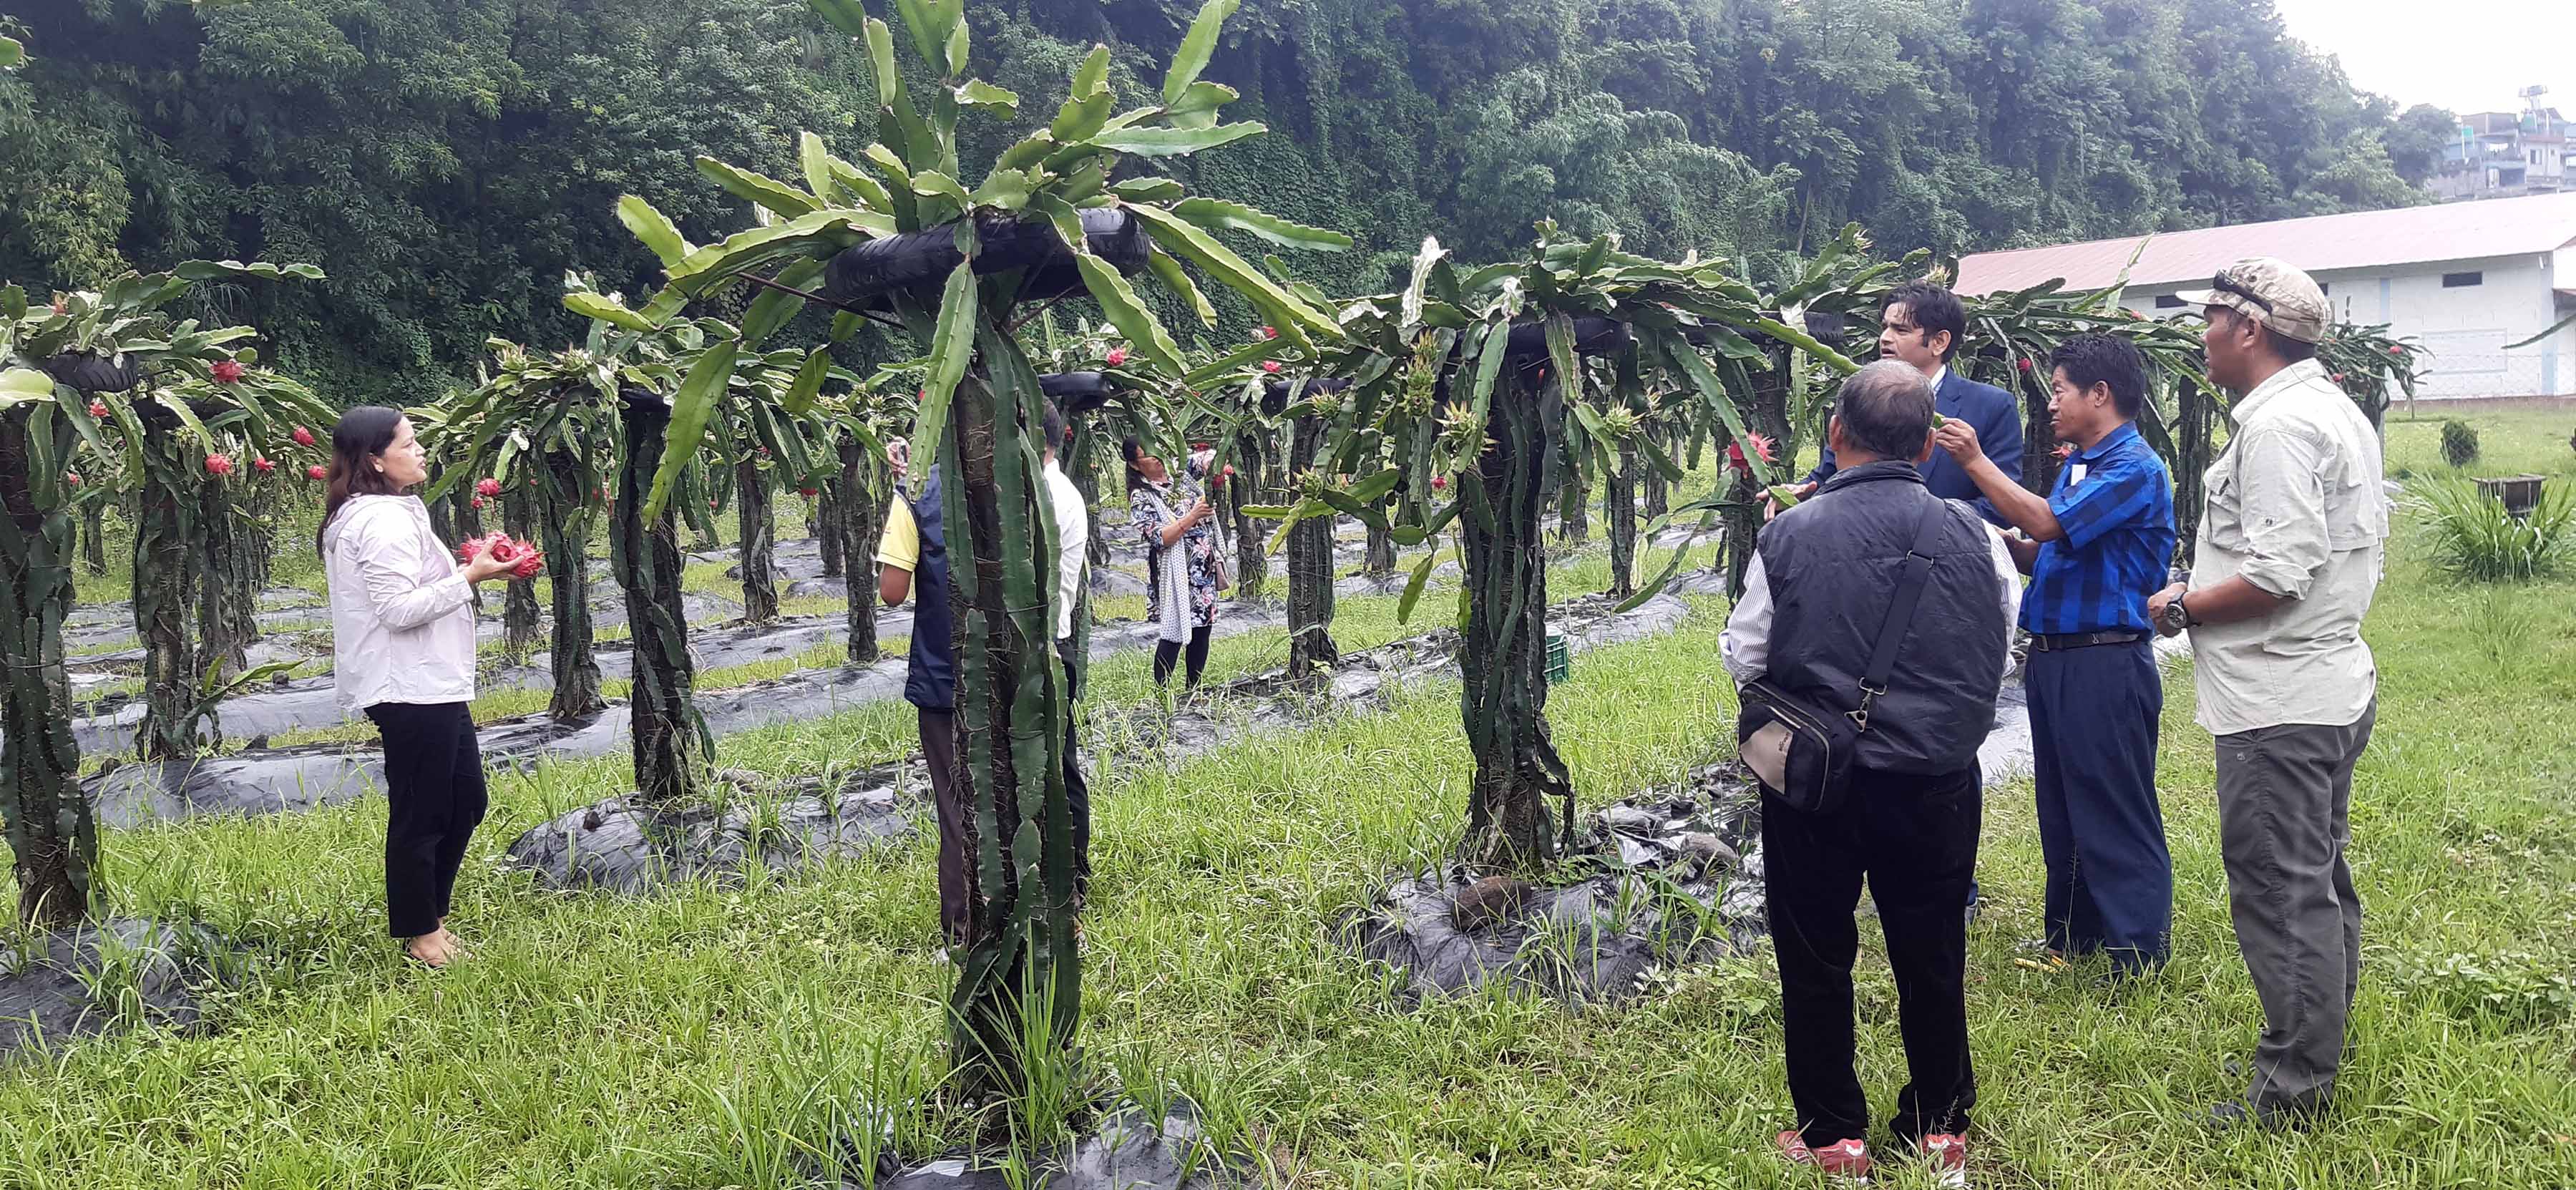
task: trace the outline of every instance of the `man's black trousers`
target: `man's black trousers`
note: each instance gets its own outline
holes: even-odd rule
[[[1973,767],[1937,776],[1856,770],[1843,805],[1829,815],[1804,814],[1765,794],[1761,827],[1769,920],[1781,975],[1788,1083],[1802,1134],[1813,1147],[1868,1135],[1868,1107],[1854,1068],[1853,970],[1858,944],[1855,914],[1864,877],[1878,912],[1900,1001],[1899,1021],[1912,1082],[1899,1093],[1892,1130],[1902,1139],[1965,1131],[1975,1096],[1963,994],[1966,925],[1962,911],[1977,851],[1982,805],[1979,770]]]
[[[472,834],[488,809],[486,784],[474,727],[467,703],[413,704],[385,702],[364,709],[382,735],[389,814],[384,860],[389,932],[395,938],[419,937],[436,931],[449,910],[455,879]]]

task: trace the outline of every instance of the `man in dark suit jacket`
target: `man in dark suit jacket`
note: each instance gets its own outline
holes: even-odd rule
[[[2019,402],[2006,390],[1967,379],[1947,367],[1967,329],[1965,310],[1957,296],[1945,287],[1918,281],[1896,286],[1883,298],[1878,346],[1881,360],[1899,360],[1922,373],[1934,387],[1934,408],[1941,416],[1973,425],[1979,442],[1993,444],[1986,457],[2017,484],[2022,476],[2023,432]],[[1925,486],[1934,496],[1968,502],[1981,517],[2000,528],[2012,524],[1980,491],[1974,479],[1944,451],[1936,451],[1919,469]],[[1820,461],[1797,492],[1805,498],[1838,472],[1831,442],[1822,445]],[[1974,917],[1982,895],[1972,874],[1966,899],[1966,914]],[[1766,498],[1766,517],[1777,513]]]
[[[1967,379],[1947,367],[1964,335],[1967,322],[1963,305],[1950,290],[1925,282],[1911,282],[1892,289],[1883,300],[1879,358],[1900,360],[1922,372],[1934,387],[1935,408],[1940,415],[1969,423],[1997,468],[2018,482],[2021,476],[2022,420],[2018,402],[2006,390]],[[2009,525],[1959,464],[1938,451],[1921,470],[1926,487],[1937,497],[1969,501],[1986,520],[1999,526]],[[1829,444],[1822,448],[1820,465],[1805,479],[1809,490],[1837,472],[1836,458]]]

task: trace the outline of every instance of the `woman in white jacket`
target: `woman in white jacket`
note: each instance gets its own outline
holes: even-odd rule
[[[326,564],[335,639],[335,683],[344,712],[363,712],[378,726],[383,742],[389,817],[384,861],[390,932],[414,959],[441,968],[462,952],[443,922],[467,844],[487,808],[484,774],[468,705],[475,696],[476,645],[472,587],[510,569],[486,555],[460,566],[433,532],[423,502],[406,491],[427,479],[426,461],[411,424],[395,409],[366,406],[349,410],[334,427],[324,521],[317,543]]]

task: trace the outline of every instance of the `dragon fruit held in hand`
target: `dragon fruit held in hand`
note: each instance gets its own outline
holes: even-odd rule
[[[461,543],[457,550],[460,560],[471,563],[479,555],[487,553],[497,562],[512,564],[509,574],[518,579],[531,579],[542,571],[543,554],[533,544],[512,538],[506,532],[496,531],[479,538],[472,538]]]

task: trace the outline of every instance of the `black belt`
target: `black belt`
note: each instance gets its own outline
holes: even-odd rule
[[[2061,651],[2096,646],[2134,643],[2148,639],[2148,633],[2124,630],[2087,633],[2057,634],[2031,634],[2030,646],[2033,651]]]

